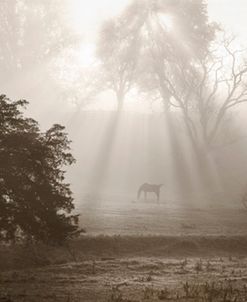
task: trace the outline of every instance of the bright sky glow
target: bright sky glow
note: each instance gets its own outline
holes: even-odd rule
[[[79,47],[78,51],[79,53],[79,62],[82,67],[88,67],[94,63],[95,59],[95,44],[89,43],[85,43],[87,44],[82,43]]]
[[[172,16],[165,14],[159,14],[159,19],[161,24],[166,31],[170,32],[172,30],[173,26],[173,20]]]
[[[103,21],[107,19],[115,16],[121,13],[126,6],[131,3],[131,0],[93,0],[89,1],[81,0],[65,0],[66,5],[67,7],[69,22],[74,31],[81,36],[81,43],[77,50],[77,58],[78,66],[80,69],[84,67],[89,68],[95,61],[95,42],[97,38],[97,34]],[[221,24],[225,28],[240,36],[244,41],[245,37],[246,20],[244,7],[247,7],[246,0],[208,0],[208,12],[210,21],[215,21]],[[170,32],[174,26],[172,16],[165,14],[160,14],[159,17],[160,23],[166,30]],[[237,17],[237,23],[236,20],[236,15]]]
[[[93,0],[89,1],[81,0],[66,0],[66,4],[69,12],[71,25],[73,26],[76,31],[82,34],[89,39],[94,39],[98,28],[101,22],[106,19],[120,13],[131,1],[129,0]],[[210,20],[218,22],[230,29],[237,34],[244,35],[246,30],[246,9],[247,5],[246,0],[208,0],[208,9]],[[172,22],[168,21],[169,25]]]
[[[93,0],[89,1],[81,0],[66,0],[66,6],[68,7],[69,21],[75,32],[81,35],[82,43],[79,50],[79,61],[83,66],[87,65],[88,67],[94,60],[94,44],[102,21],[119,14],[132,1],[128,0]],[[229,29],[234,33],[245,39],[245,34],[247,22],[246,21],[246,6],[247,8],[246,0],[208,0],[208,11],[210,20],[218,22],[228,29]],[[171,16],[162,14],[161,19],[161,23],[170,31],[173,25],[173,21]]]
[[[94,40],[101,22],[120,13],[126,6],[130,1],[128,0],[92,0],[88,1],[82,0],[66,0],[67,5],[69,13],[71,25],[78,33],[83,35],[86,40]]]
[[[247,23],[246,18],[246,12],[247,4],[246,0],[208,0],[208,11],[209,17],[211,21],[215,21],[221,24],[224,28],[245,39]]]

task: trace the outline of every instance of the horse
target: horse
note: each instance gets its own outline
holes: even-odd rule
[[[163,187],[163,184],[151,184],[145,183],[141,185],[138,191],[137,196],[139,200],[142,193],[143,192],[144,192],[145,200],[147,199],[147,193],[148,193],[152,192],[156,194],[157,200],[158,201],[159,201],[160,193],[160,189],[162,185]]]

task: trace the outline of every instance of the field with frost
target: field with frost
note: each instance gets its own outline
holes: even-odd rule
[[[85,205],[78,208],[81,212],[81,224],[87,229],[87,234],[63,247],[32,246],[0,247],[0,302],[28,301],[43,302],[56,301],[73,302],[78,301],[135,302],[147,301],[234,302],[247,301],[247,212],[240,207],[224,209],[213,207],[199,209],[165,204],[128,202],[128,203],[99,202]]]

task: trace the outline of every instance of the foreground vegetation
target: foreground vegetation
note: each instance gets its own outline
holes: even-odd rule
[[[4,95],[0,95],[0,241],[8,242],[23,239],[34,241],[50,242],[60,244],[79,232],[78,227],[78,216],[70,214],[74,207],[72,193],[70,189],[70,185],[65,182],[65,174],[64,167],[70,165],[75,161],[70,151],[70,142],[63,126],[56,124],[43,133],[40,129],[38,122],[31,118],[28,118],[23,115],[23,111],[28,102],[24,100],[12,101]]]
[[[247,237],[159,237],[161,236],[143,237],[98,236],[100,237],[85,237],[71,242],[65,247],[48,247],[44,245],[32,246],[2,247],[0,253],[0,301],[68,301],[72,302],[79,301],[133,302],[150,301],[175,301],[216,302],[220,301],[229,302],[246,301],[247,297],[246,277],[247,273]]]
[[[102,258],[96,261],[88,260],[76,263],[58,264],[37,269],[2,272],[0,276],[1,296],[1,301],[106,301],[111,302],[164,301],[222,301],[226,302],[235,301],[246,301],[247,297],[246,278],[246,258],[233,257],[223,258],[219,257],[209,258],[120,258]]]

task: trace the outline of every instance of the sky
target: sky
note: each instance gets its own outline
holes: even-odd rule
[[[118,15],[132,0],[92,0],[88,1],[82,0],[65,0],[66,5],[69,13],[69,22],[74,30],[82,35],[82,44],[80,52],[80,64],[85,65],[90,65],[94,59],[94,45],[97,38],[97,34],[103,21],[111,17]],[[245,39],[247,27],[246,14],[247,4],[246,0],[208,0],[208,11],[209,19],[218,23],[229,32],[239,37],[243,45],[245,43]]]
[[[71,17],[71,23],[74,28],[79,32],[83,32],[84,35],[88,42],[94,42],[91,40],[94,40],[101,22],[108,18],[118,14],[123,10],[130,1],[131,0],[93,0],[89,1],[81,0],[66,0],[66,5],[68,6],[68,10]]]
[[[92,0],[88,1],[84,0],[63,0],[65,4],[68,15],[68,20],[65,21],[70,23],[72,28],[81,35],[81,45],[78,52],[76,49],[76,63],[69,62],[69,70],[65,69],[65,78],[66,80],[69,76],[73,82],[74,74],[72,73],[78,74],[74,70],[74,65],[89,68],[94,60],[94,50],[98,32],[103,21],[120,14],[129,3],[131,3],[131,0]],[[229,30],[240,36],[244,43],[247,29],[246,12],[247,4],[246,0],[208,0],[208,12],[210,20],[220,23]],[[30,106],[31,113],[38,119],[44,115],[46,117],[46,113],[47,107],[43,105],[41,109],[37,104],[39,101],[32,91],[29,86],[26,93],[22,87],[24,86],[21,81],[19,85],[21,89],[17,89],[18,84],[14,85],[16,93],[13,94],[13,83],[11,82],[6,92],[11,97],[16,98],[21,97],[32,100],[32,107]],[[52,101],[57,98],[55,91],[52,86],[52,93],[49,97],[39,96],[48,100],[49,107]],[[59,60],[57,64],[61,64]],[[54,118],[51,115],[51,120]]]
[[[73,20],[72,22],[76,29],[83,28],[84,33],[87,38],[91,37],[91,38],[95,37],[98,27],[103,20],[120,13],[123,8],[131,2],[130,0],[93,0],[89,1],[81,0],[67,0],[67,4],[69,8]],[[243,37],[247,28],[246,13],[247,4],[246,0],[208,0],[208,6],[209,16],[211,20],[215,20],[234,32],[236,34],[240,33]]]
[[[227,29],[232,31],[235,35],[240,35],[242,39],[245,39],[247,27],[246,14],[247,4],[246,0],[208,0],[208,10],[210,19],[220,23]]]
[[[89,68],[95,59],[94,56],[95,44],[98,32],[103,21],[120,14],[129,3],[131,3],[131,0],[92,0],[88,1],[84,0],[63,0],[66,6],[66,10],[68,14],[68,20],[65,20],[70,24],[74,31],[78,32],[81,36],[81,45],[78,52],[76,49],[76,61],[73,66],[72,62],[69,63],[69,71],[65,68],[65,80],[69,76],[73,81],[73,76],[71,76],[70,71],[74,72],[74,65],[82,67]],[[242,41],[245,42],[245,32],[247,28],[246,14],[247,4],[246,0],[208,0],[208,12],[210,20],[218,22],[227,29],[240,36]],[[38,101],[33,101],[34,106],[30,107],[31,113],[38,119],[44,115],[46,117],[47,106],[42,106],[42,109],[37,105]],[[34,100],[37,98],[32,94],[24,94],[22,97]],[[52,99],[53,100],[57,98],[53,93],[49,98],[49,105]],[[109,101],[110,97],[108,95],[107,100]],[[127,105],[132,104],[131,100]],[[11,92],[7,94],[11,96]],[[20,94],[13,97],[18,97]],[[54,118],[51,115],[51,120]],[[42,111],[43,115],[40,116]],[[113,108],[115,103],[113,102]]]

